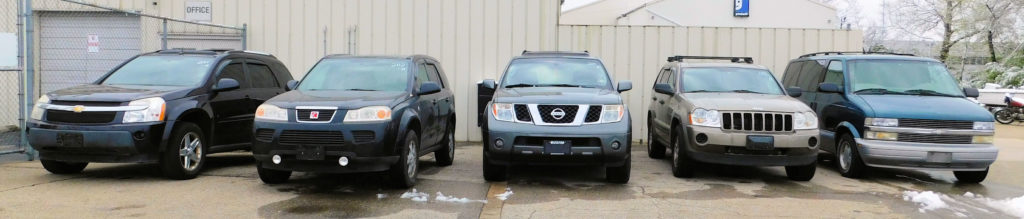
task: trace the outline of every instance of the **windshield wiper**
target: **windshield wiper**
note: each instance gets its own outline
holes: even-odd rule
[[[685,91],[685,93],[699,93],[716,92],[721,92],[719,91],[700,90],[694,90],[692,91]]]
[[[936,96],[955,97],[961,97],[961,96],[943,93],[932,90],[920,89],[915,89],[913,90],[907,90],[906,93],[925,96]]]
[[[564,84],[540,84],[542,85],[536,85],[536,86],[540,87],[544,86],[542,87],[584,87],[580,85]]]
[[[739,89],[740,90],[731,90],[731,92],[740,93],[750,93],[763,94],[760,92],[755,92],[755,91]]]
[[[344,89],[347,91],[378,91],[380,90],[368,89],[361,89],[355,88],[357,89]]]
[[[899,94],[904,95],[907,93],[892,91],[882,88],[867,88],[869,89],[864,89],[858,90],[853,93],[858,94],[869,94],[867,93],[874,94]]]
[[[535,87],[538,85],[530,84],[513,84],[511,85],[507,85],[503,87],[508,88],[526,87]]]

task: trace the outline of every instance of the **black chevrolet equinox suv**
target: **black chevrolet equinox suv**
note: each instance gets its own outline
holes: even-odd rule
[[[141,54],[126,61],[92,83],[54,91],[42,96],[34,106],[28,128],[29,143],[39,152],[41,162],[45,169],[56,174],[67,174],[81,172],[89,162],[132,163],[159,163],[164,175],[173,179],[193,179],[201,170],[208,154],[249,148],[251,144],[251,130],[256,108],[266,100],[285,91],[286,83],[293,78],[284,65],[273,56],[257,52],[216,50],[189,50],[173,49]]]

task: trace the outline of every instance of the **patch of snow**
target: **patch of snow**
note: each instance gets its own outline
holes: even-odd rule
[[[485,200],[473,200],[463,197],[464,198],[459,198],[452,196],[446,196],[442,193],[437,191],[435,199],[437,201],[446,202],[465,203],[476,202],[487,203],[487,201]]]
[[[930,191],[916,192],[918,191],[903,191],[903,197],[904,201],[910,201],[916,203],[920,206],[919,212],[924,213],[925,211],[936,210],[941,208],[945,208],[949,207],[942,199],[943,195]]]
[[[959,212],[954,212],[954,215],[958,216],[956,217],[966,218],[967,216],[966,214]]]
[[[378,199],[382,199],[388,197],[388,195],[386,194],[378,193],[377,196]]]
[[[974,198],[978,197],[978,196],[970,192],[966,192],[963,196],[969,198]]]
[[[425,193],[419,192],[415,189],[411,190],[413,191],[408,191],[402,194],[400,198],[405,199],[411,199],[412,201],[421,202],[425,202],[429,200],[430,195]]]
[[[997,200],[986,198],[981,199],[982,202],[991,207],[1004,212],[1015,217],[1024,218],[1024,196],[1009,199]]]
[[[506,188],[506,190],[504,193],[494,196],[501,200],[506,200],[514,193],[510,188]]]

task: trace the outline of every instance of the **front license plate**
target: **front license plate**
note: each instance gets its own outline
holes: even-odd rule
[[[927,162],[936,163],[950,163],[952,160],[952,154],[949,152],[929,152],[926,158]]]
[[[572,143],[568,140],[544,140],[544,146],[546,154],[555,155],[568,155],[571,153],[571,149]]]
[[[321,160],[325,159],[324,147],[320,146],[300,146],[297,154],[295,159],[302,160]]]
[[[84,136],[80,133],[58,133],[56,141],[60,145],[66,147],[82,147],[84,144]]]
[[[750,135],[752,136],[747,136],[746,145],[748,150],[774,150],[774,136],[756,136]]]

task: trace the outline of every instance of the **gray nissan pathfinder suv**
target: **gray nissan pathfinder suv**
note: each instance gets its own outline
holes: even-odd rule
[[[485,179],[489,181],[501,181],[507,178],[507,168],[511,165],[600,165],[606,167],[608,182],[628,183],[630,172],[630,149],[631,133],[629,112],[618,93],[630,90],[633,85],[628,81],[619,82],[617,87],[613,87],[611,79],[602,62],[586,53],[564,52],[532,52],[524,51],[523,55],[512,59],[499,84],[492,80],[483,80],[481,93],[493,91],[492,101],[488,102],[483,112],[489,114],[481,125],[484,138],[483,169]]]

